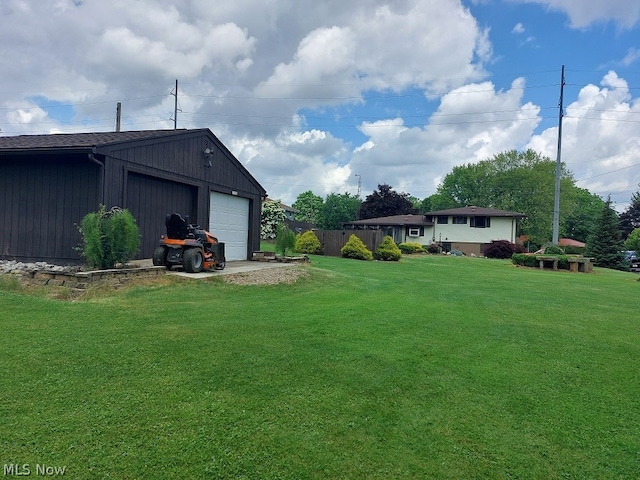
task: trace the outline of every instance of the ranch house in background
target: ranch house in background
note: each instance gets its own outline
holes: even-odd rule
[[[396,243],[411,242],[427,245],[434,243],[441,245],[446,251],[458,250],[467,255],[483,255],[485,245],[495,240],[507,240],[515,244],[517,222],[526,216],[522,213],[499,210],[474,206],[463,207],[431,212],[421,215],[399,215],[354,221],[345,224],[345,228],[352,229],[381,229],[385,235],[390,235]]]

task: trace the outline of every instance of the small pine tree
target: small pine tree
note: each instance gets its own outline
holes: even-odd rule
[[[617,214],[611,207],[611,201],[609,197],[603,207],[600,213],[595,219],[592,232],[587,239],[585,251],[585,256],[595,258],[594,264],[600,267],[609,268],[623,271],[628,270],[628,265],[625,259],[623,251],[624,248],[619,227],[619,219]]]
[[[379,260],[388,261],[399,261],[402,255],[402,252],[396,244],[390,235],[385,236],[375,252],[374,257]]]
[[[373,260],[373,254],[362,241],[361,239],[352,233],[347,243],[340,249],[342,257],[363,260]]]
[[[314,232],[310,230],[296,236],[295,251],[299,253],[310,254],[322,254],[322,246],[318,238]]]

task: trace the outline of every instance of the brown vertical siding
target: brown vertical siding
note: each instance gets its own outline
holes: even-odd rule
[[[157,245],[161,234],[165,233],[164,221],[167,214],[178,213],[184,216],[189,216],[192,223],[196,222],[195,211],[197,188],[189,185],[173,182],[135,173],[129,172],[127,182],[127,200],[124,207],[130,210],[136,221],[140,230],[141,238],[141,248],[139,258],[151,258],[154,249]]]
[[[47,159],[17,159],[0,162],[0,187],[2,191],[0,210],[0,254],[1,258],[18,259],[47,260],[62,259],[78,261],[81,256],[73,249],[79,244],[79,235],[76,226],[85,214],[96,209],[99,174],[99,167],[79,157],[69,157],[52,162]]]

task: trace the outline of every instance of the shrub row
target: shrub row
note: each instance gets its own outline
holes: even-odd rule
[[[425,247],[428,253],[436,254],[441,252],[440,246],[434,243],[427,247],[415,242],[405,242],[397,245],[391,236],[385,236],[375,252],[371,252],[363,242],[353,233],[341,251],[342,257],[347,258],[366,260],[376,259],[386,261],[398,261],[402,254],[406,254],[421,253],[425,252]],[[295,246],[295,251],[299,253],[308,254],[322,254],[322,246],[319,240],[313,231],[309,230],[301,234],[296,235]]]
[[[386,235],[374,253],[371,252],[358,236],[352,234],[347,242],[341,250],[342,257],[347,258],[363,260],[371,260],[375,259],[385,261],[396,261],[400,260],[402,253],[391,236]]]

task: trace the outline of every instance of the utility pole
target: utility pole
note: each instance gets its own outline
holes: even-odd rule
[[[120,132],[121,126],[121,102],[118,102],[117,104],[116,115],[116,132]]]
[[[174,130],[178,129],[177,128],[177,122],[178,102],[178,79],[176,79],[175,84],[175,90],[174,97],[175,95],[174,110]]]
[[[560,90],[559,111],[558,137],[556,167],[555,180],[554,210],[553,219],[553,233],[552,242],[554,245],[558,245],[559,235],[559,224],[560,202],[560,191],[561,169],[561,154],[562,132],[563,110],[563,95],[565,83],[564,69],[564,65],[562,65]]]

